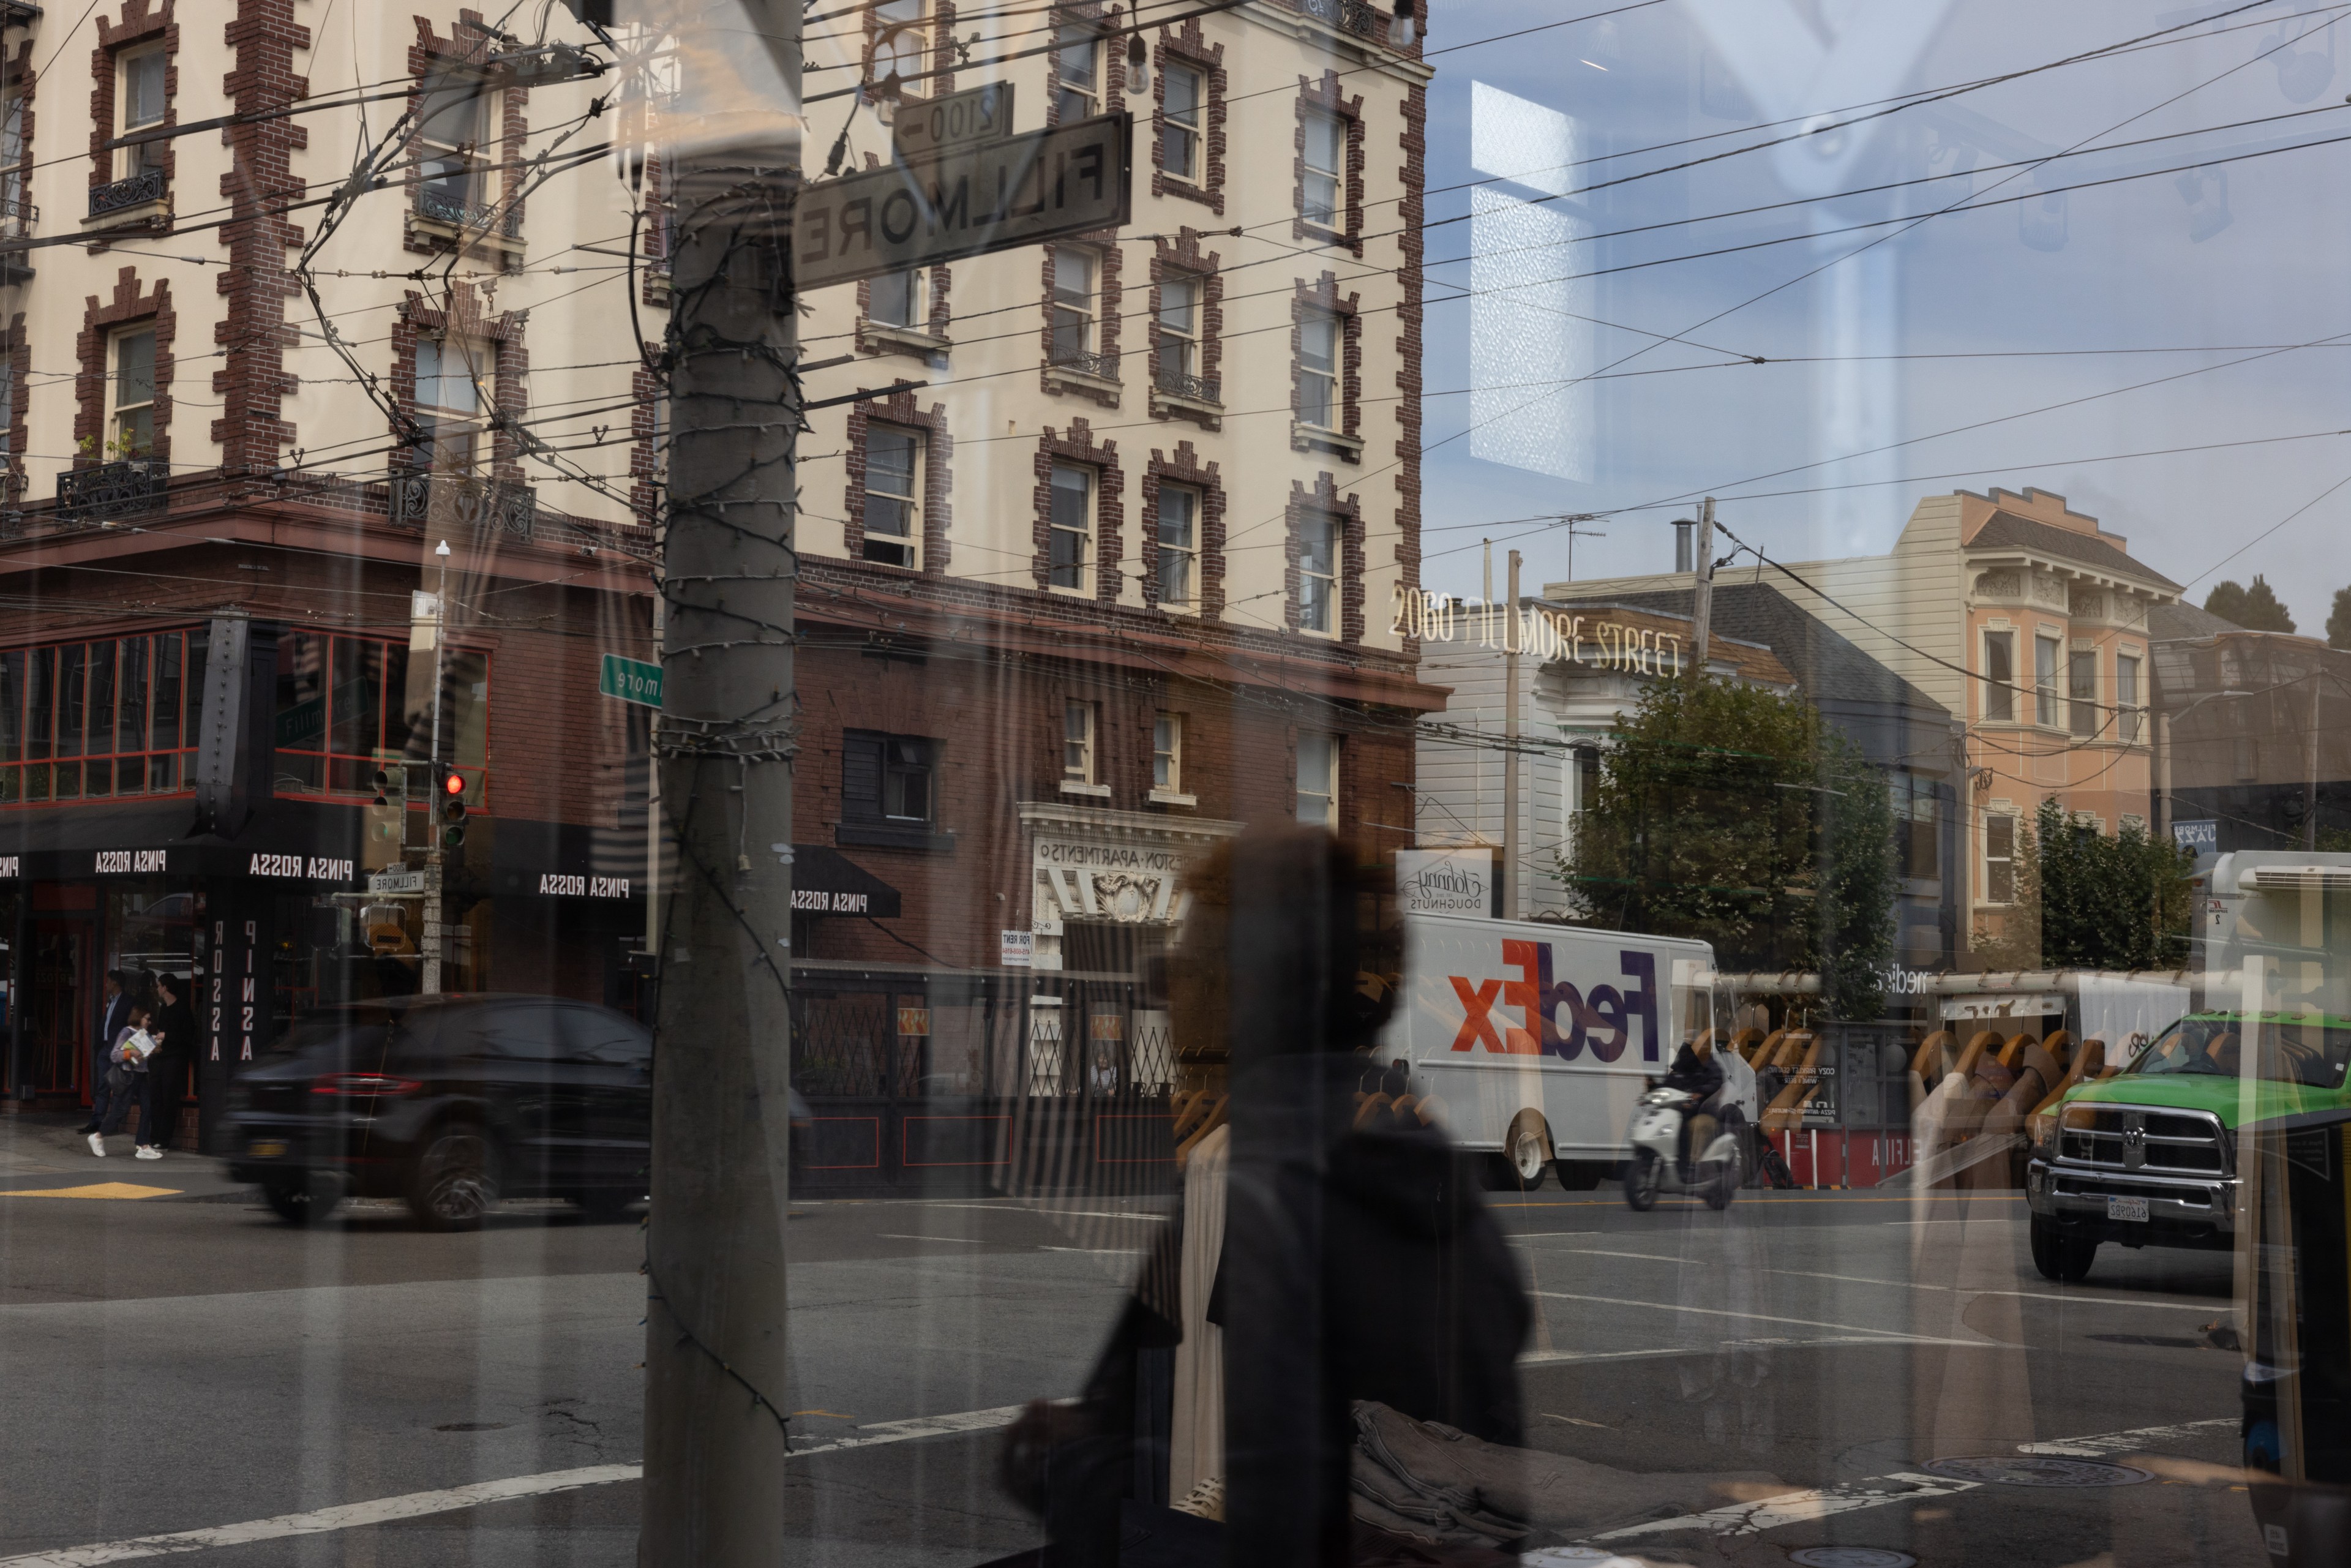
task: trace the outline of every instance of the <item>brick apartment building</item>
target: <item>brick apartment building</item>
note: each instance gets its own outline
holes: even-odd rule
[[[663,167],[557,155],[606,90],[550,44],[598,49],[559,6],[544,37],[506,35],[452,5],[357,12],[328,49],[287,0],[119,0],[77,22],[11,9],[0,49],[0,286],[7,488],[0,546],[0,933],[9,938],[7,1092],[19,1103],[85,1098],[100,975],[124,964],[218,981],[232,1006],[206,1023],[204,1101],[313,1005],[399,988],[537,990],[645,1009],[665,869],[648,841],[650,711],[599,693],[605,658],[651,659],[663,413],[628,324],[658,341],[667,304]],[[874,394],[816,411],[802,439],[795,858],[796,1078],[821,1106],[808,1158],[868,1177],[927,1164],[986,1171],[1003,1160],[1013,1097],[1148,1098],[1173,1080],[1149,960],[1180,911],[1175,874],[1206,845],[1253,821],[1325,821],[1374,854],[1408,841],[1413,720],[1436,703],[1384,610],[1418,576],[1420,190],[1426,71],[1407,26],[1350,3],[1257,1],[1131,39],[1125,14],[1081,4],[1021,22],[1007,50],[1017,131],[1106,112],[1134,117],[1134,227],[810,294],[801,325],[810,398]],[[810,89],[862,78],[847,166],[891,156],[883,114],[975,82],[941,0],[886,0],[810,30]],[[355,182],[349,114],[209,122],[410,82],[374,120],[376,183]],[[454,768],[468,810],[463,842],[428,864],[441,825],[397,790]],[[1241,160],[1237,139],[1276,136],[1291,158]]]

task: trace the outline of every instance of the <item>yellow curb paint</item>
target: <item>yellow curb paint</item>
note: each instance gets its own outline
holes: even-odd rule
[[[35,1197],[85,1199],[137,1199],[162,1196],[176,1196],[182,1189],[164,1188],[118,1182],[110,1182],[52,1189],[21,1189],[0,1192],[0,1197]]]

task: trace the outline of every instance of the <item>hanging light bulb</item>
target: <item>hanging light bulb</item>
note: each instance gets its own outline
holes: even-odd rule
[[[1139,94],[1148,91],[1147,49],[1141,34],[1130,34],[1127,58],[1127,73],[1132,90]]]
[[[1410,48],[1415,42],[1416,36],[1416,18],[1415,9],[1415,0],[1395,0],[1391,39],[1397,48]]]

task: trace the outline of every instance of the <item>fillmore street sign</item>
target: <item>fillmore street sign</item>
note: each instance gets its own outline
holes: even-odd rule
[[[1131,219],[1131,116],[1098,116],[1058,128],[950,148],[936,154],[804,186],[798,196],[793,232],[795,282],[804,290],[1041,242],[1072,233],[1124,226]]]
[[[1522,607],[1514,626],[1506,605],[1466,602],[1399,584],[1393,589],[1391,633],[1428,643],[1460,643],[1527,654],[1541,661],[1565,660],[1575,664],[1651,675],[1680,674],[1683,667],[1683,638],[1667,631],[1588,615],[1531,606]]]

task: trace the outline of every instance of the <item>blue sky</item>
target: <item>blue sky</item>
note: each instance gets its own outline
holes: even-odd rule
[[[1588,381],[1573,391],[1431,397],[1425,494],[1431,587],[1476,593],[1481,531],[1501,540],[1565,511],[1617,511],[1575,547],[1578,577],[1669,567],[1675,497],[1712,490],[1723,522],[1783,559],[1884,550],[1920,496],[1998,484],[2054,490],[2131,540],[2134,553],[2202,595],[2215,579],[2265,573],[2306,632],[2319,630],[2351,563],[2337,545],[2351,508],[2351,435],[2279,441],[2351,426],[2342,386],[2351,344],[2268,350],[2351,332],[2348,141],[2284,152],[2273,148],[2351,136],[2351,19],[2312,0],[2234,7],[1902,0],[1899,25],[1865,0],[1665,0],[1598,21],[1554,25],[1608,1],[1437,0],[1432,48],[1534,27],[1527,36],[1440,56],[1432,101],[1429,390],[1533,382],[1514,330]],[[1567,138],[1577,165],[1498,184],[1472,165],[1472,86]],[[2032,74],[1839,129],[1852,106],[2038,67],[2186,23],[2179,40]],[[1590,184],[1782,137],[1824,114],[1826,133],[1594,191]],[[1566,541],[1556,527],[1519,539],[1532,584],[1566,575]],[[1964,202],[1992,204],[1901,229],[1868,225]],[[1475,181],[1503,213],[1468,222]],[[2085,149],[2022,171],[1987,167]],[[1561,329],[1562,308],[1606,324]],[[2118,456],[2194,444],[2201,453]]]

